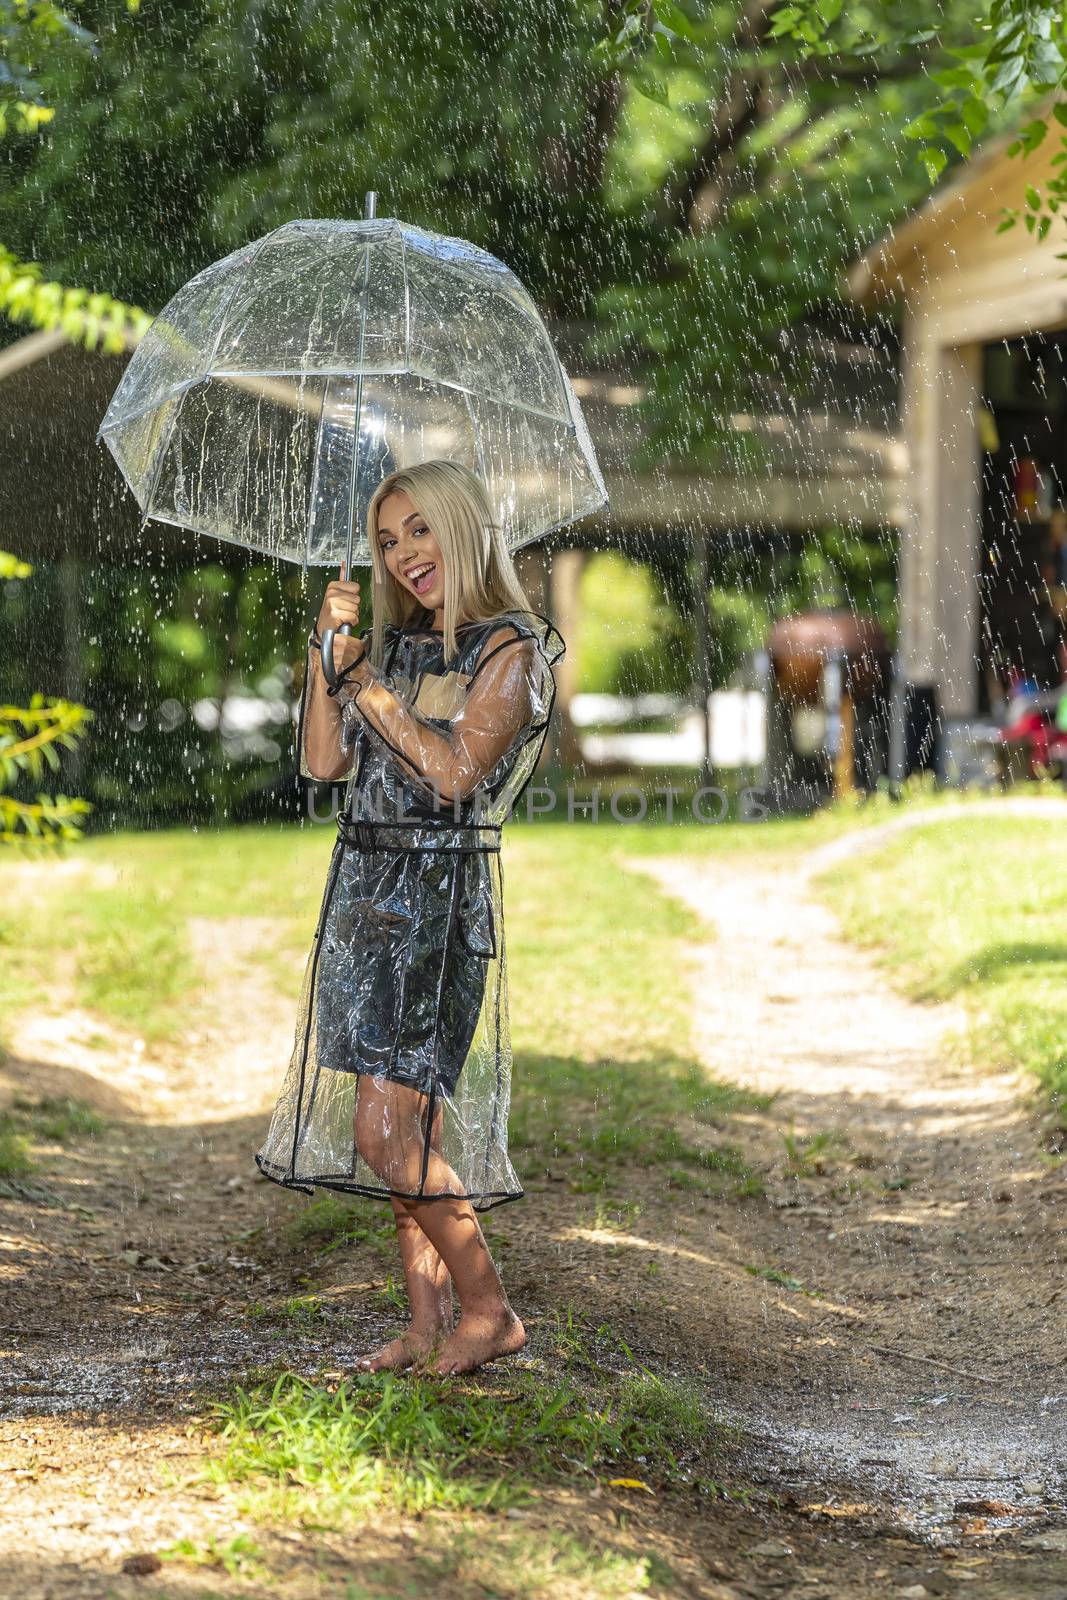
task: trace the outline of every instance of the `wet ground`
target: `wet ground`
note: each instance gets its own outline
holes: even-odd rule
[[[951,1006],[914,1004],[896,995],[872,957],[844,943],[817,890],[817,873],[847,850],[877,846],[874,832],[808,852],[783,870],[725,859],[632,861],[708,920],[710,941],[691,952],[699,1037],[709,1070],[777,1097],[770,1112],[733,1117],[728,1132],[765,1176],[764,1194],[747,1200],[669,1191],[634,1171],[632,1213],[605,1214],[548,1168],[530,1184],[528,1201],[493,1214],[494,1247],[532,1338],[521,1360],[541,1360],[554,1309],[569,1302],[610,1326],[652,1370],[697,1379],[717,1415],[741,1426],[723,1454],[724,1477],[746,1497],[697,1506],[683,1497],[639,1498],[622,1510],[583,1490],[546,1495],[525,1526],[559,1526],[668,1561],[675,1592],[716,1597],[958,1594],[1067,1600],[1067,1375],[1063,1359],[1067,1170],[1041,1157],[1044,1128],[1027,1084],[966,1066],[953,1043],[963,1017]],[[395,1264],[376,1250],[339,1251],[324,1260],[285,1244],[284,1221],[304,1203],[255,1177],[249,1163],[289,1048],[292,1010],[236,952],[253,948],[255,931],[236,920],[197,927],[205,985],[246,986],[238,1014],[205,1004],[177,1057],[147,1059],[118,1037],[101,1049],[99,1021],[68,1005],[21,1025],[6,1082],[90,1101],[110,1118],[108,1135],[3,1192],[0,1426],[6,1592],[27,1596],[253,1593],[256,1582],[223,1572],[124,1574],[123,1562],[182,1538],[228,1540],[243,1526],[228,1507],[181,1481],[202,1450],[195,1399],[206,1383],[281,1359],[308,1375],[360,1353],[394,1321],[381,1293]],[[379,1562],[377,1588],[352,1590],[352,1546],[334,1536],[255,1531],[275,1576],[262,1593],[400,1596],[417,1576],[418,1529],[401,1525],[360,1535],[361,1559]],[[324,1300],[324,1322],[281,1333],[254,1308],[312,1288]],[[782,1165],[783,1133],[797,1158]]]

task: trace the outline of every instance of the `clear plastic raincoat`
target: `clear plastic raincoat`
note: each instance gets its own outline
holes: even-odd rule
[[[347,778],[346,794],[304,981],[292,1060],[257,1164],[274,1181],[310,1192],[316,1187],[416,1199],[465,1196],[478,1211],[523,1195],[507,1147],[511,1060],[500,841],[502,826],[532,777],[548,728],[556,690],[551,667],[565,653],[562,637],[546,618],[523,609],[459,626],[455,657],[445,662],[442,638],[428,611],[402,626],[386,625],[383,667],[364,657],[327,691],[316,649],[309,650],[298,728],[300,771],[306,778]],[[321,752],[332,691],[341,707],[338,770],[312,772],[308,764],[309,728]]]

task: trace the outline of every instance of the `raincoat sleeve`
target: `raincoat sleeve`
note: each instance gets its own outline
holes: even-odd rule
[[[410,784],[436,801],[466,800],[482,785],[490,786],[496,769],[546,724],[552,703],[553,677],[535,639],[523,636],[508,624],[492,632],[483,647],[457,715],[449,721],[428,718],[401,699],[386,683],[365,655],[347,671],[338,690],[346,723],[357,717],[373,740],[389,752]]]
[[[318,645],[309,643],[297,725],[297,750],[300,776],[313,781],[338,782],[348,777],[353,768],[355,753],[352,741],[346,741],[341,708],[336,699],[328,695]]]

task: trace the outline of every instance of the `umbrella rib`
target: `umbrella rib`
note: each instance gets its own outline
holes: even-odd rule
[[[159,410],[170,400],[182,394],[203,381],[205,374],[174,385],[163,393],[135,409],[125,412],[108,427],[101,427],[98,433],[98,437],[114,432],[152,411]]]
[[[342,368],[313,370],[240,371],[236,369],[218,368],[175,386],[161,396],[122,416],[120,421],[99,432],[104,435],[139,418],[208,379],[229,379],[249,381],[256,378],[289,377],[305,378],[322,377],[354,377],[353,365]],[[474,395],[505,407],[539,417],[566,430],[574,431],[574,421],[520,401],[485,394],[457,381],[443,378],[429,369],[408,365],[378,369],[377,376],[399,376],[410,375],[469,396]]]
[[[152,501],[161,477],[165,454],[170,445],[174,432],[178,415],[185,395],[188,391],[188,387],[180,396],[175,398],[171,417],[163,430],[152,469],[150,486],[146,495],[143,513],[142,528],[152,514]]]
[[[405,339],[404,348],[404,356],[405,368],[410,370],[411,362],[411,299],[407,257],[406,241],[403,228],[398,225],[397,230],[400,239],[401,251],[401,260],[404,288]]]
[[[470,421],[471,430],[479,472],[483,484],[488,486],[489,480],[487,474],[480,432],[475,420],[469,393],[464,393],[464,401]]]
[[[247,280],[248,275],[269,241],[284,230],[290,224],[282,224],[259,240],[246,261],[242,272],[235,275],[234,281],[230,288],[219,323],[211,353],[205,365],[202,376],[208,375],[218,353],[224,330],[240,285]]]
[[[520,401],[506,400],[499,396],[489,395],[456,381],[451,381],[413,366],[409,360],[408,369],[412,374],[454,389],[468,395],[475,394],[482,398],[493,399],[497,403],[519,409],[541,417],[563,427],[574,427],[565,386],[563,386],[563,397],[567,405],[567,416],[562,416]],[[423,300],[427,313],[437,314],[432,302],[419,287],[417,282],[412,285],[416,296]],[[557,365],[561,365],[553,344],[543,324],[539,322],[539,330],[545,339]]]

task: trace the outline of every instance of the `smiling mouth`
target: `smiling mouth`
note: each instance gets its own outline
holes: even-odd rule
[[[418,594],[423,594],[432,586],[437,570],[436,563],[430,562],[414,567],[404,574],[406,580]]]

